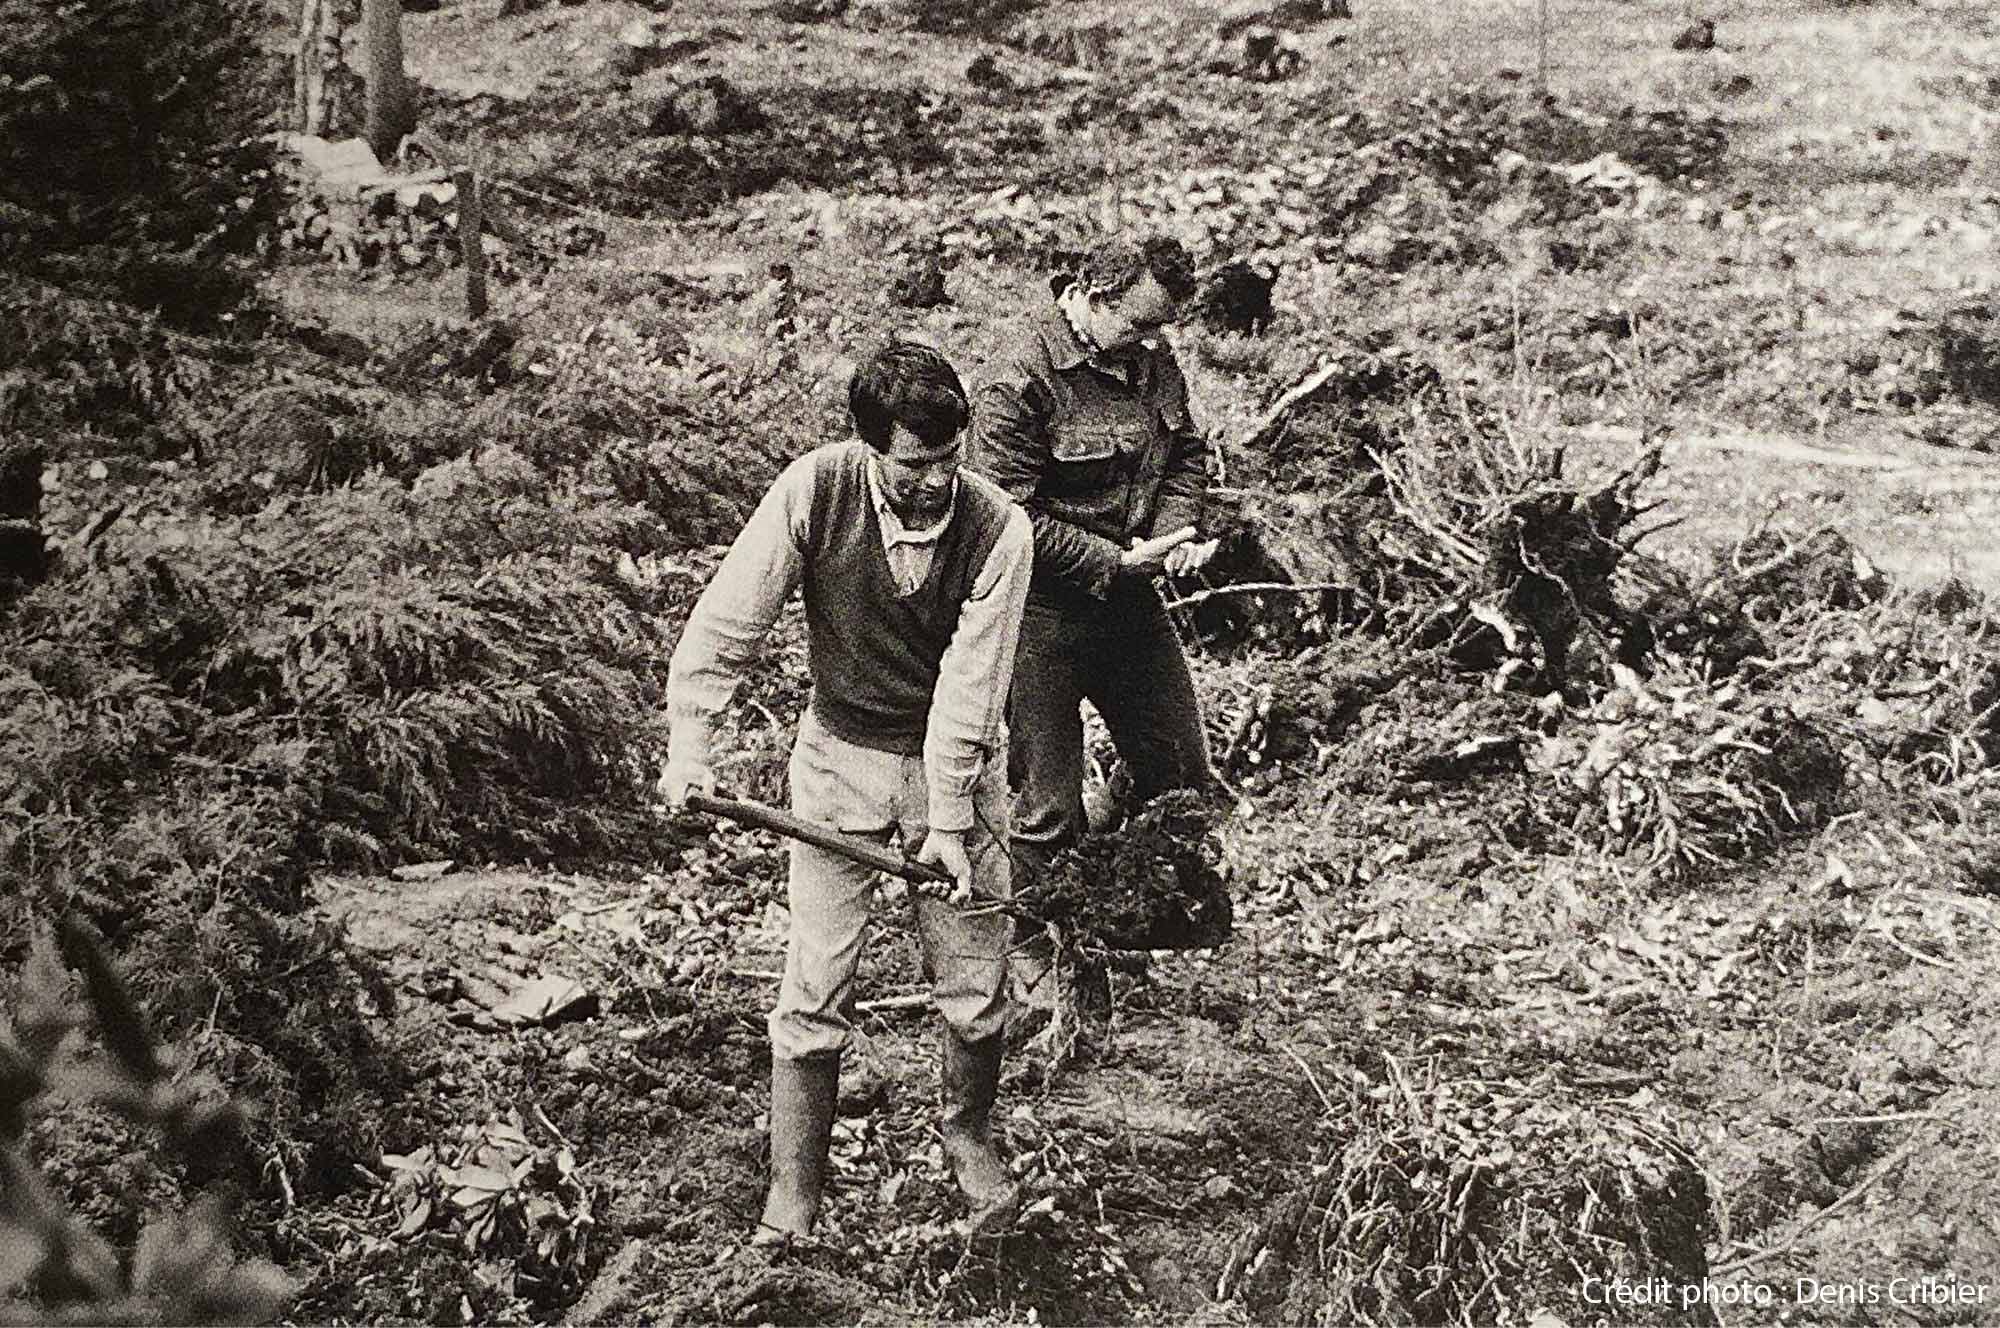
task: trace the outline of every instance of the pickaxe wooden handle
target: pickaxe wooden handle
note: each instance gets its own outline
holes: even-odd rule
[[[695,793],[689,795],[686,806],[695,811],[728,818],[745,825],[766,829],[833,852],[863,865],[914,882],[954,883],[953,877],[941,867],[908,858],[875,841],[829,828],[796,816],[788,812],[752,801]]]

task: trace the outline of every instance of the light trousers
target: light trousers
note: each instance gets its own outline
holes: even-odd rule
[[[791,918],[784,975],[777,1004],[767,1019],[774,1057],[792,1059],[839,1054],[850,1040],[856,974],[871,920],[877,873],[825,849],[797,842],[790,844],[789,900]],[[913,855],[928,833],[928,791],[922,758],[878,751],[841,740],[826,731],[807,709],[788,766],[793,811],[804,819],[888,843],[894,836]],[[1013,923],[1003,912],[975,913],[912,892],[917,935],[932,977],[933,1000],[949,1028],[963,1041],[980,1042],[1003,1031],[1006,1011],[1006,968]],[[973,795],[974,825],[964,834],[976,899],[1011,899],[1005,756],[995,754],[982,772]]]

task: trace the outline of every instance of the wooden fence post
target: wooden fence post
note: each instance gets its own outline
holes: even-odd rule
[[[470,168],[461,168],[452,173],[456,196],[459,241],[465,273],[466,300],[469,316],[475,320],[483,318],[488,310],[482,231],[482,204],[477,176]]]
[[[404,68],[401,0],[363,0],[363,50],[366,72],[365,105],[365,135],[378,160],[386,166],[404,138],[417,124],[415,104]]]
[[[1545,98],[1548,94],[1549,0],[1539,0],[1537,20],[1537,78],[1539,94]]]

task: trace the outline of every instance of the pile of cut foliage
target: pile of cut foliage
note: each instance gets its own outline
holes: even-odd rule
[[[1212,797],[1198,791],[1178,790],[1153,799],[1116,826],[1086,834],[1077,845],[1060,853],[1045,872],[1016,891],[1018,904],[1043,923],[1059,927],[1069,948],[1086,956],[1109,950],[1205,949],[1222,944],[1231,932],[1233,912],[1219,834],[1221,817]]]
[[[1592,1296],[1591,1281],[1664,1279],[1672,1288],[1701,1287],[1708,1271],[1705,1244],[1711,1222],[1708,1189],[1695,1158],[1618,1102],[1584,1101],[1554,1081],[1431,1076],[1427,1081],[1392,1059],[1370,1071],[1359,1065],[1332,1067],[1316,1078],[1337,1107],[1340,1139],[1306,1182],[1274,1203],[1231,1247],[1217,1290],[1243,1304],[1258,1321],[1459,1324],[1533,1321],[1547,1314],[1565,1322],[1600,1320],[1608,1306]],[[1708,1306],[1697,1296],[1692,1303],[1617,1312],[1660,1322],[1711,1323]]]

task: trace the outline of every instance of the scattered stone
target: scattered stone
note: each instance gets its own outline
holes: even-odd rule
[[[769,119],[760,108],[724,77],[712,75],[678,86],[654,109],[647,131],[654,136],[685,134],[713,137],[763,128]]]
[[[1711,89],[1715,95],[1725,98],[1734,98],[1742,96],[1754,90],[1756,86],[1755,80],[1748,75],[1741,72],[1723,77],[1719,77],[1711,84]]]
[[[1682,31],[1673,41],[1671,49],[1684,52],[1713,50],[1716,44],[1715,37],[1716,23],[1711,19],[1699,19]]]
[[[564,977],[551,975],[534,979],[510,993],[501,1001],[490,1007],[493,1018],[504,1026],[553,1025],[570,1019],[585,1018],[595,1013],[600,999],[577,981]]]
[[[437,880],[452,871],[456,864],[453,860],[435,860],[420,863],[406,864],[393,868],[390,873],[393,879],[407,883],[419,883]]]
[[[1000,67],[994,55],[989,52],[974,57],[968,64],[964,72],[967,82],[977,88],[990,91],[1013,91],[1015,87],[1013,82]]]
[[[384,169],[366,141],[359,138],[332,140],[313,135],[287,134],[280,137],[278,145],[295,156],[306,177],[316,182],[320,189],[330,195],[356,196],[366,187],[380,183],[387,177]]]
[[[896,254],[900,269],[890,285],[890,299],[905,308],[930,309],[949,303],[945,280],[945,256],[941,240],[933,237],[908,244]]]
[[[1230,261],[1215,269],[1208,277],[1193,302],[1191,313],[1211,330],[1247,334],[1261,333],[1274,317],[1271,295],[1278,273],[1276,265]]]

